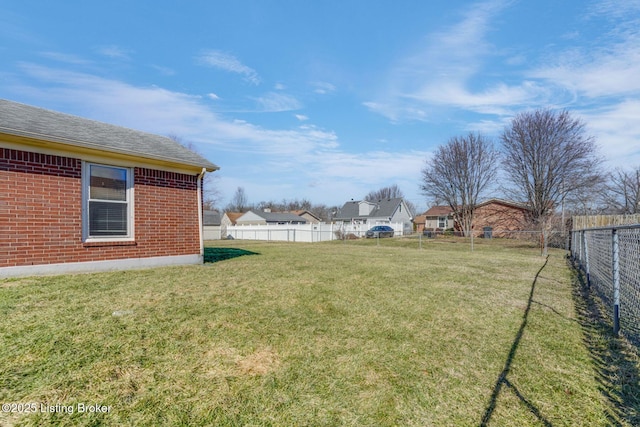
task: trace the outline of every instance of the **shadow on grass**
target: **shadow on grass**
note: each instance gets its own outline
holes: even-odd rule
[[[548,261],[548,256],[545,262],[536,274],[532,283],[528,300],[521,325],[512,344],[503,369],[498,377],[493,389],[490,401],[485,410],[480,426],[484,427],[488,425],[492,417],[497,405],[498,399],[503,387],[510,389],[515,395],[540,422],[545,426],[552,426],[552,424],[545,418],[537,407],[523,395],[515,385],[507,378],[528,321],[528,317],[531,307],[534,302],[533,298],[537,281],[541,273],[546,266]]]
[[[210,263],[217,262],[234,258],[246,255],[256,255],[259,253],[250,251],[237,248],[219,248],[204,248],[204,263]]]
[[[582,328],[584,336],[584,342],[590,353],[600,391],[610,404],[610,410],[605,414],[609,420],[612,426],[621,426],[623,421],[635,426],[640,425],[640,375],[637,356],[638,349],[633,347],[623,338],[614,335],[610,316],[605,306],[593,290],[588,287],[584,275],[571,265],[572,270],[574,289],[573,296],[578,320]]]

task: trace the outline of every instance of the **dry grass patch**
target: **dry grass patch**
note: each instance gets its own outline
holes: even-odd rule
[[[203,369],[206,375],[211,377],[224,378],[242,376],[256,376],[265,375],[277,370],[280,363],[279,358],[272,348],[264,348],[243,356],[236,348],[226,348],[217,348],[207,351],[203,359]]]
[[[265,375],[277,369],[279,364],[279,359],[272,349],[263,349],[247,356],[239,358],[236,363],[240,372],[245,375]]]

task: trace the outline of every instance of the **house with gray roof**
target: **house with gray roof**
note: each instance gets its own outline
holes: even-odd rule
[[[302,209],[300,210],[295,210],[288,212],[298,216],[302,217],[307,220],[307,222],[316,224],[322,222],[321,218],[309,210]]]
[[[3,190],[0,196],[0,277],[55,273],[149,267],[172,264],[199,263],[203,258],[202,229],[202,179],[205,173],[216,171],[219,167],[170,138],[0,99],[0,180]]]
[[[381,225],[393,223],[403,223],[404,234],[411,233],[413,214],[402,198],[393,198],[376,201],[366,201],[366,200],[346,202],[340,210],[336,214],[333,219],[335,223],[364,224],[370,226]]]
[[[264,211],[254,211],[252,210],[245,213],[235,220],[237,225],[249,225],[272,224],[307,224],[307,219],[293,213],[283,212],[272,212],[268,210]]]

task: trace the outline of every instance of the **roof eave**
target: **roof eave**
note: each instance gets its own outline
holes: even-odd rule
[[[24,131],[12,129],[0,126],[0,133],[15,138],[20,142],[24,142],[33,145],[40,145],[43,143],[54,144],[60,146],[73,147],[73,151],[84,152],[95,152],[112,153],[134,158],[152,160],[164,162],[170,164],[182,166],[189,166],[200,171],[203,167],[208,172],[213,172],[220,169],[220,167],[210,162],[192,162],[180,160],[165,156],[159,155],[152,155],[140,153],[133,150],[128,150],[108,148],[96,143],[81,141]]]

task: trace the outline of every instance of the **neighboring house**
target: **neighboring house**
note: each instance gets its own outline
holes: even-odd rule
[[[220,223],[221,231],[221,237],[225,239],[227,235],[228,237],[227,227],[230,226],[236,225],[236,220],[245,213],[239,212],[225,212],[221,219],[221,225]]]
[[[292,213],[275,212],[265,211],[248,211],[238,218],[236,220],[236,225],[247,225],[270,224],[303,224],[307,223],[306,219]]]
[[[523,231],[526,227],[526,219],[528,210],[525,205],[514,202],[494,198],[476,205],[474,212],[473,227],[474,235],[479,236],[483,235],[485,227],[491,227],[493,236],[498,237],[505,237],[517,231]],[[455,222],[453,215],[453,211],[450,206],[434,206],[420,216],[425,217],[423,230],[441,231],[453,228],[457,230],[460,229]],[[420,223],[417,223],[418,231],[420,231]]]
[[[420,233],[424,231],[426,220],[426,218],[424,214],[420,214],[422,215],[416,215],[413,220],[413,224],[414,230],[415,231]]]
[[[221,224],[222,226],[235,225],[238,218],[242,216],[245,213],[241,212],[225,212],[221,219]]]
[[[222,238],[221,229],[221,216],[219,212],[210,210],[205,210],[203,213],[203,236],[204,240],[218,240]]]
[[[371,226],[393,223],[403,223],[404,234],[411,234],[412,226],[412,213],[402,198],[391,198],[375,202],[365,201],[347,201],[334,217],[334,222],[339,223],[364,224]]]
[[[492,227],[492,232],[494,237],[509,237],[515,233],[512,232],[524,231],[527,227],[527,216],[529,210],[525,205],[515,202],[493,198],[477,205],[474,212],[474,230],[476,235],[482,235],[484,227]]]
[[[173,264],[201,263],[203,259],[202,228],[202,178],[205,173],[217,170],[217,166],[171,139],[5,100],[0,100],[0,277],[146,267]]]
[[[316,224],[321,222],[321,218],[320,218],[311,212],[307,210],[295,210],[289,212],[292,213],[296,215],[304,218],[308,223],[312,223]]]
[[[423,230],[418,229],[419,232],[424,230],[424,229],[432,231],[442,231],[456,227],[453,215],[453,211],[449,205],[440,205],[432,207],[423,214],[421,215],[425,217]]]

